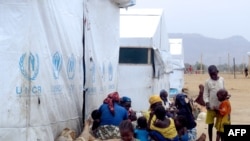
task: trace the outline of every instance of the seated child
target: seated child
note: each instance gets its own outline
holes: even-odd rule
[[[137,126],[134,132],[135,134],[135,138],[140,140],[141,141],[149,141],[149,134],[147,128],[147,119],[143,116],[142,116],[138,118],[137,121]]]
[[[161,105],[160,105],[156,107],[154,113],[149,114],[151,115],[150,116],[148,123],[150,131],[150,135],[153,139],[161,141],[162,140],[173,141],[177,141],[178,139],[178,137],[175,125],[174,120],[171,118],[166,117],[166,112],[165,108]],[[155,113],[156,119],[155,121],[151,121],[153,116]],[[153,124],[151,127],[151,122],[153,122]]]
[[[119,124],[119,128],[121,139],[121,141],[138,141],[138,140],[134,138],[134,128],[130,120],[124,120]]]
[[[100,123],[101,114],[99,110],[97,109],[95,110],[93,110],[91,114],[91,116],[93,120],[93,124],[91,129],[92,131],[98,128]]]
[[[175,123],[175,126],[178,133],[179,140],[184,141],[188,141],[187,125],[187,120],[185,116],[179,115],[174,119]]]

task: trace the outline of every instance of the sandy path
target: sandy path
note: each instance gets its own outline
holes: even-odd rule
[[[225,86],[228,91],[232,96],[230,99],[232,108],[232,116],[231,114],[232,120],[232,124],[250,124],[250,78],[246,78],[241,74],[235,74],[237,75],[231,74],[219,74],[220,76],[224,77],[225,81]],[[190,96],[195,98],[198,94],[199,88],[198,90],[198,85],[200,84],[204,84],[204,81],[208,78],[208,74],[185,74],[185,82],[184,86],[188,88]],[[203,132],[207,134],[207,126],[204,121],[197,121],[198,125],[197,126],[198,135],[199,135]],[[215,141],[215,137],[216,133],[215,128],[214,131],[213,140]]]

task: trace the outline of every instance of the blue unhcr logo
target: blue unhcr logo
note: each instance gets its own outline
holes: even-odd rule
[[[19,67],[21,72],[26,79],[31,80],[35,80],[38,74],[39,70],[39,58],[37,54],[35,55],[34,55],[31,53],[29,53],[29,57],[28,55],[27,57],[25,52],[20,58],[19,63]]]
[[[109,81],[112,81],[113,79],[113,67],[110,61],[108,68],[108,71]]]
[[[74,56],[73,55],[73,53],[69,59],[68,58],[67,71],[68,79],[73,79],[75,74],[75,66],[76,62]]]
[[[62,64],[62,59],[61,55],[57,52],[53,55],[52,61],[53,65],[53,74],[55,79],[58,79],[59,78],[59,74],[61,70]]]

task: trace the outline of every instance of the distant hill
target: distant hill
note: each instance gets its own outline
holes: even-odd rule
[[[235,58],[235,64],[237,64],[248,63],[248,59],[247,52],[250,52],[250,42],[241,36],[233,36],[229,38],[223,39],[221,39],[209,38],[199,34],[188,34],[174,33],[170,33],[168,38],[179,38],[183,39],[184,57],[184,61],[185,63],[194,64],[201,61],[202,59],[203,64],[208,65],[213,64],[217,65],[224,64],[228,64],[233,65],[233,58]]]

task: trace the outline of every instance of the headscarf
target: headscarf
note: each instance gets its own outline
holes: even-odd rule
[[[152,95],[151,97],[150,95],[149,101],[150,105],[152,105],[158,102],[162,102],[162,100],[159,95]]]
[[[184,94],[177,94],[176,96],[175,103],[177,107],[185,107],[187,104],[185,100],[185,98],[186,98],[188,97]]]
[[[104,99],[104,103],[107,104],[108,104],[109,109],[112,114],[114,114],[114,102],[119,102],[119,96],[118,92],[113,92],[109,94],[108,94],[107,98]]]
[[[129,97],[123,96],[120,100],[121,103],[130,102],[131,102],[131,99]]]

